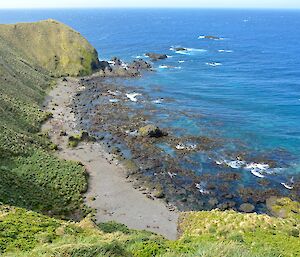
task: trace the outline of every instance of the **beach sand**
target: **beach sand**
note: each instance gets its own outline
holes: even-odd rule
[[[86,168],[89,174],[88,187],[85,200],[87,205],[97,210],[95,217],[98,222],[114,221],[125,224],[130,228],[151,231],[164,236],[169,239],[177,239],[177,223],[179,215],[177,211],[173,211],[161,200],[148,198],[145,192],[134,189],[132,183],[126,179],[126,174],[124,168],[105,151],[103,146],[97,142],[86,142],[80,143],[78,147],[74,148],[68,147],[68,137],[59,135],[61,131],[66,131],[68,135],[76,134],[76,121],[70,107],[71,102],[76,93],[82,87],[79,83],[79,79],[75,78],[68,78],[68,81],[59,80],[57,85],[49,94],[45,103],[45,110],[53,113],[53,118],[46,122],[41,129],[48,132],[52,141],[60,147],[57,153],[61,158],[68,160],[80,161]]]

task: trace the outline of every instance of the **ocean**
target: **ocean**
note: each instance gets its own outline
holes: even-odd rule
[[[154,63],[155,71],[128,82],[144,90],[163,112],[151,120],[164,128],[173,128],[177,136],[200,136],[222,139],[222,146],[205,153],[193,153],[189,157],[198,164],[190,168],[197,174],[224,169],[243,173],[242,183],[251,185],[253,179],[268,179],[277,187],[288,192],[293,189],[295,181],[300,177],[300,21],[300,11],[292,10],[250,10],[186,9],[68,9],[64,10],[0,10],[0,23],[9,23],[35,21],[43,19],[53,18],[69,25],[80,32],[98,50],[100,60],[107,60],[116,55],[126,62],[136,58],[145,58],[144,53],[153,52],[169,55],[167,59]],[[160,148],[168,154],[177,154],[167,144],[158,144]],[[178,145],[177,150],[188,146]],[[186,49],[178,51],[178,46]],[[204,36],[215,36],[208,39]]]

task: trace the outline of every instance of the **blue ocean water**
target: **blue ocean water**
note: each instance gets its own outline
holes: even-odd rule
[[[118,56],[127,61],[150,51],[169,55],[169,59],[155,63],[156,73],[148,74],[132,83],[141,86],[154,98],[174,98],[174,102],[166,103],[168,109],[193,114],[200,114],[203,118],[196,116],[183,114],[180,118],[168,119],[161,118],[162,126],[171,126],[181,129],[180,133],[226,138],[227,142],[226,146],[215,159],[220,163],[225,162],[235,170],[237,164],[228,152],[232,151],[239,152],[238,147],[246,148],[255,155],[270,156],[278,161],[276,168],[281,177],[290,177],[300,172],[300,11],[286,10],[243,10],[161,9],[118,9],[68,10],[0,10],[0,23],[11,23],[25,21],[33,21],[50,18],[56,19],[69,25],[82,33],[98,50],[100,59],[109,59],[113,56]],[[204,39],[204,35],[220,36],[220,40]],[[187,51],[174,51],[171,47],[185,47]],[[158,86],[161,90],[152,90]]]

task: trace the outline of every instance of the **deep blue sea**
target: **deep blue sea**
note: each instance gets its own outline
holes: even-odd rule
[[[292,187],[294,175],[300,172],[300,11],[256,10],[150,9],[110,9],[80,10],[0,10],[0,23],[24,22],[50,18],[56,19],[73,27],[88,39],[98,50],[100,59],[109,59],[113,56],[118,56],[127,61],[151,51],[169,55],[169,59],[155,63],[156,72],[134,81],[133,83],[143,87],[153,98],[172,98],[176,100],[164,104],[169,108],[179,113],[201,114],[202,118],[184,114],[179,118],[160,120],[161,126],[171,126],[179,128],[178,133],[221,137],[226,139],[226,146],[213,157],[219,165],[225,164],[234,169],[248,169],[251,176],[273,176],[277,182]],[[239,147],[246,149],[259,159],[258,155],[277,160],[276,167],[272,168],[251,159],[244,160],[233,157],[229,152],[239,152]],[[171,48],[180,46],[189,50],[176,52]],[[219,36],[219,40],[205,39],[204,35]],[[158,86],[161,90],[152,90]],[[201,163],[201,156],[196,157]]]

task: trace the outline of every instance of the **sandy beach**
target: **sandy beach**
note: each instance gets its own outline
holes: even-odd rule
[[[86,168],[89,174],[88,189],[86,195],[86,204],[97,211],[95,217],[98,222],[115,221],[127,225],[129,228],[136,229],[148,230],[162,235],[169,239],[177,239],[177,227],[178,213],[171,207],[161,200],[149,197],[144,189],[134,189],[132,183],[126,179],[125,171],[121,164],[104,150],[104,147],[99,142],[86,142],[80,143],[78,147],[74,148],[68,147],[68,137],[62,136],[60,132],[64,131],[69,135],[79,133],[76,129],[76,120],[69,105],[78,90],[82,89],[78,78],[68,78],[68,81],[59,80],[57,85],[49,94],[46,100],[46,110],[53,113],[53,118],[43,125],[42,130],[48,132],[53,142],[58,145],[59,149],[57,153],[61,158],[69,160],[80,161]]]

